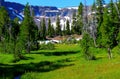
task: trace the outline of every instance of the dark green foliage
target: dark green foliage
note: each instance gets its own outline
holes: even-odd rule
[[[97,27],[97,40],[99,47],[101,43],[100,39],[101,39],[100,27],[103,21],[104,7],[102,6],[106,3],[105,2],[104,0],[97,0],[96,3],[97,16],[96,14],[97,18],[97,24],[98,22]]]
[[[31,50],[34,51],[39,49],[39,43],[37,41],[34,41],[33,43],[32,41]]]
[[[92,6],[92,9],[90,10],[95,11],[96,9],[96,3],[94,2]]]
[[[114,26],[110,23],[113,21],[111,21],[109,16],[108,13],[107,9],[105,9],[105,12],[103,17],[103,21],[100,28],[101,36],[102,37],[101,42],[102,46],[103,46],[108,49],[109,58],[111,58],[111,51],[110,53],[111,49],[112,48],[113,48],[114,34]]]
[[[83,14],[83,7],[84,7],[82,3],[80,3],[78,9],[78,16],[81,16],[82,18]]]
[[[103,13],[104,9],[103,4],[104,6],[105,2],[104,0],[97,0],[96,3],[97,8],[96,8],[98,12],[97,11],[98,19],[98,25],[99,27],[102,22],[103,20]]]
[[[6,7],[0,7],[0,40],[2,40],[2,38],[6,38],[4,37],[8,35],[8,30],[10,22],[10,20],[6,9],[4,8]]]
[[[55,35],[55,30],[53,25],[51,25],[51,34],[53,38]]]
[[[78,14],[76,16],[76,13],[73,13],[73,17],[72,15],[73,20],[71,28],[71,33],[74,34],[80,34],[78,35],[82,34],[83,24],[83,4],[81,2],[78,9]]]
[[[19,19],[17,18],[15,18],[14,21],[11,22],[12,27],[11,28],[11,39],[15,40],[14,41],[18,39],[19,31],[20,33],[20,24],[18,23]]]
[[[80,35],[81,33],[82,35],[83,25],[83,7],[84,7],[82,3],[81,2],[78,8],[78,12],[76,22],[74,29],[75,33]]]
[[[81,46],[83,54],[85,57],[85,59],[90,60],[95,60],[95,56],[90,52],[90,48],[92,45],[91,38],[89,34],[85,32],[84,31],[83,38],[81,41]]]
[[[67,35],[66,32],[66,28],[65,23],[62,31],[62,35],[64,36]]]
[[[10,19],[8,15],[7,10],[6,11],[5,7],[0,7],[0,36],[1,50],[0,51],[4,53],[7,53],[7,48],[10,47],[6,45],[9,43],[10,43],[10,33],[11,35],[9,28],[10,30]],[[9,49],[8,48],[8,50],[9,50]],[[10,52],[9,51],[9,53],[10,53]]]
[[[48,37],[53,37],[54,35],[54,29],[52,24],[51,26],[51,22],[50,17],[48,23],[48,28],[47,33]]]
[[[20,33],[19,42],[22,43],[20,44],[24,46],[22,46],[24,51],[25,49],[27,53],[30,53],[32,41],[33,42],[37,40],[37,33],[38,29],[34,22],[34,20],[30,12],[30,8],[28,4],[25,6],[24,13],[25,16],[24,19],[20,28]]]
[[[81,17],[78,17],[78,19],[76,23],[76,25],[74,29],[75,29],[75,33],[79,35],[81,35],[83,30],[83,22]]]
[[[67,20],[66,25],[66,34],[69,35],[71,34],[70,29],[69,20]]]
[[[76,13],[74,12],[72,16],[72,18],[73,22],[72,20],[71,32],[73,34],[75,34],[75,32],[76,20],[77,16],[76,18]]]
[[[60,20],[59,16],[57,16],[56,27],[56,35],[60,35],[61,37],[62,34],[60,22]]]
[[[44,40],[46,39],[46,29],[45,18],[43,18],[40,24],[41,24],[40,27],[40,37],[43,41]]]
[[[118,46],[120,49],[120,28],[117,36]]]
[[[102,45],[106,47],[110,47],[111,44],[112,46],[111,42],[112,44],[112,40],[110,39],[112,39],[110,34],[113,34],[109,32],[113,31],[112,30],[112,26],[110,24],[110,18],[109,18],[107,10],[106,11],[104,14],[103,19],[103,23],[101,24],[100,31],[102,36],[100,37],[102,37],[101,41]]]

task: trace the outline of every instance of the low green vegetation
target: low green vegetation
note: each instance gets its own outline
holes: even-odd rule
[[[62,27],[60,22],[61,18],[59,15],[56,18],[56,28],[52,28],[55,27],[51,24],[50,17],[47,26],[46,23],[47,23],[46,18],[42,18],[42,21],[40,21],[40,28],[38,28],[34,21],[34,12],[31,11],[29,4],[26,5],[24,9],[24,19],[20,24],[18,18],[11,20],[7,11],[5,7],[0,7],[0,79],[55,79],[119,79],[120,69],[120,21],[119,23],[120,17],[118,16],[120,9],[120,1],[115,3],[114,4],[112,0],[107,4],[109,5],[105,5],[104,0],[97,0],[93,6],[92,7],[92,11],[90,17],[87,13],[87,7],[81,3],[80,4],[78,8],[78,13],[73,14],[73,21],[70,29],[70,27],[69,20],[67,20],[66,25],[62,31]],[[57,41],[62,41],[61,44],[54,44],[50,43],[46,44],[39,44],[38,41],[43,41],[56,39],[52,37],[63,36],[69,37],[63,41],[62,39],[57,39]],[[73,34],[81,35],[77,41],[77,37],[72,37]],[[84,14],[83,15],[84,10],[86,13]],[[119,10],[118,12],[115,10]],[[112,6],[115,5],[117,6]],[[85,8],[86,10],[83,9]],[[48,24],[48,29],[47,27]]]
[[[54,50],[43,50],[33,51],[29,54],[24,53],[22,54],[26,57],[25,58],[15,63],[13,62],[14,58],[13,59],[13,54],[0,54],[0,79],[12,79],[20,76],[20,79],[91,79],[89,78],[96,79],[119,79],[120,70],[119,72],[120,66],[120,54],[118,50],[118,47],[115,47],[112,51],[113,57],[112,59],[108,59],[107,52],[107,50],[102,48],[96,48],[92,47],[88,48],[93,52],[96,57],[96,60],[88,61],[83,58],[84,54],[80,51],[82,51],[79,45],[77,44],[67,44],[69,45],[63,44],[56,44]]]
[[[55,45],[51,43],[46,44],[44,43],[42,44],[40,44],[39,47],[40,50],[48,50],[46,49],[51,50],[55,49]]]

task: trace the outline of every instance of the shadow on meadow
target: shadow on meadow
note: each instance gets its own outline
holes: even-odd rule
[[[6,64],[0,64],[0,79],[3,78],[1,79],[6,79],[6,78],[10,79],[14,79],[15,77],[20,76],[25,73],[30,72],[47,72],[55,70],[63,67],[75,65],[73,64],[65,64],[65,62],[71,62],[66,59],[62,60],[60,60],[55,62],[45,61],[44,61],[37,63],[22,64],[19,64],[10,65]]]
[[[49,52],[51,51],[43,52],[39,52],[35,51],[37,52],[31,52],[31,54],[42,54],[46,56],[59,56],[71,54],[75,54],[81,52],[79,51],[55,51]]]

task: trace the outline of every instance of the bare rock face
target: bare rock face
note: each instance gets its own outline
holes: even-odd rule
[[[0,6],[3,6],[4,4],[4,0],[0,0]]]
[[[36,17],[44,17],[42,16],[47,17],[49,17],[47,18],[52,17],[60,16],[63,17],[67,16],[71,17],[74,11],[75,12],[78,10],[74,8],[69,8],[71,7],[67,8],[59,8],[52,6],[35,6],[31,5],[30,7],[32,11],[33,10]],[[23,12],[25,5],[18,3],[14,2],[10,2],[2,0],[0,0],[0,6],[4,6],[7,10],[9,14],[11,19],[13,19],[17,17],[21,20],[23,20],[24,16]]]

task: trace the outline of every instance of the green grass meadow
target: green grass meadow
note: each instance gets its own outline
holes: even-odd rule
[[[118,47],[115,47],[112,51],[113,57],[112,59],[108,59],[107,52],[105,49],[96,48],[92,48],[90,49],[95,56],[96,56],[96,60],[90,60],[92,61],[85,60],[81,50],[80,45],[74,44],[56,44],[55,46],[55,50],[43,50],[33,51],[29,54],[25,54],[24,52],[25,59],[19,61],[15,63],[13,61],[13,55],[11,54],[0,54],[0,79],[13,79],[17,76],[20,76],[20,79],[119,79],[120,71],[120,55]]]

